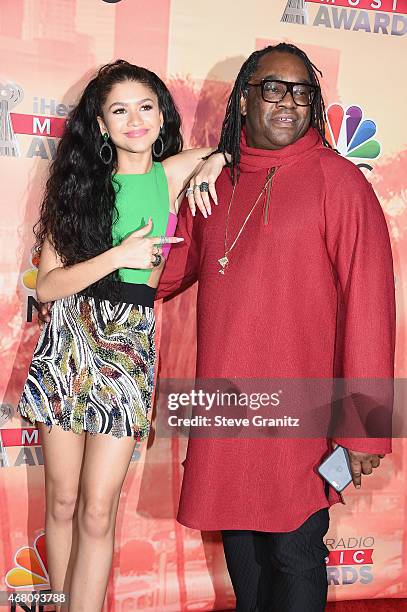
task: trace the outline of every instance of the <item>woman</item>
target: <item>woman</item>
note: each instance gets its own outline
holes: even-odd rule
[[[152,72],[119,60],[103,67],[87,86],[69,119],[48,179],[36,232],[36,247],[41,253],[37,284],[37,297],[42,302],[54,301],[50,322],[42,329],[19,405],[20,413],[39,425],[45,461],[47,559],[52,590],[69,592],[69,610],[90,612],[102,610],[111,565],[116,517],[120,493],[136,441],[147,438],[155,366],[153,299],[169,244],[181,240],[172,237],[176,224],[177,202],[188,181],[203,166],[202,158],[211,153],[212,148],[181,152],[180,116],[164,83]],[[208,189],[216,200],[211,180],[200,182],[200,190],[188,190],[190,205],[208,203]],[[216,178],[224,164],[223,156],[217,153],[208,160],[200,175]]]

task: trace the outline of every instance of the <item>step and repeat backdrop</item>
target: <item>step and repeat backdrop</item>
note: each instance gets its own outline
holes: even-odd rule
[[[405,128],[406,79],[403,64],[407,50],[407,0],[256,0],[250,3],[239,0],[192,2],[188,0],[158,0],[148,3],[138,0],[0,0],[0,178],[1,200],[0,237],[0,402],[0,590],[49,588],[45,545],[43,459],[38,432],[17,416],[16,407],[38,333],[35,294],[37,260],[31,256],[32,232],[48,167],[64,128],[66,117],[84,85],[99,65],[120,57],[156,71],[167,82],[183,117],[183,131],[187,147],[216,144],[226,102],[233,81],[244,59],[255,49],[281,41],[293,42],[304,49],[323,73],[322,85],[328,111],[328,137],[341,154],[358,165],[375,187],[388,222],[394,254],[398,312],[396,376],[407,376],[406,320],[407,276],[407,134]],[[121,498],[115,551],[106,609],[118,612],[134,610],[185,611],[233,609],[233,593],[226,571],[219,534],[199,532],[182,527],[175,520],[185,452],[185,439],[162,439],[153,435],[147,445],[137,444]],[[357,493],[351,488],[345,492],[346,505],[335,505],[326,542],[330,552],[327,564],[330,600],[407,596],[407,470],[407,441],[396,439],[393,453]],[[196,287],[157,309],[161,356],[161,377],[193,376],[195,353],[194,306]]]

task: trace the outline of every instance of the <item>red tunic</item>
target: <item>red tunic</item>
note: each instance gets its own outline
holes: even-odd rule
[[[199,213],[194,219],[185,205],[181,207],[176,235],[184,237],[185,242],[173,248],[160,283],[157,298],[166,297],[198,280],[197,317],[197,377],[267,378],[392,377],[394,365],[395,320],[394,285],[391,251],[386,223],[379,203],[370,184],[356,166],[323,145],[317,132],[311,128],[298,142],[277,151],[251,149],[242,141],[241,173],[229,220],[229,244],[236,236],[262,187],[271,168],[276,168],[268,207],[265,198],[256,206],[230,256],[229,268],[224,276],[219,274],[218,258],[223,256],[225,224],[232,187],[229,171],[224,169],[217,182],[219,205],[206,221]],[[178,519],[184,525],[202,530],[240,529],[281,532],[294,530],[316,511],[338,501],[340,497],[332,490],[327,501],[323,481],[315,471],[329,448],[327,439],[189,439]],[[386,453],[391,451],[390,439],[352,439],[336,441],[355,450]]]

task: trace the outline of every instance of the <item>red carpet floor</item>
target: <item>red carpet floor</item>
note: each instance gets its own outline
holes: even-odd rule
[[[381,600],[358,600],[342,602],[328,603],[326,610],[328,612],[403,612],[407,612],[407,599],[383,599]]]

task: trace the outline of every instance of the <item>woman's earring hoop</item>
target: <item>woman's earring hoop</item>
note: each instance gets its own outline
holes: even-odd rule
[[[156,141],[153,143],[152,150],[154,157],[159,158],[160,158],[164,150],[164,144],[162,136],[162,131],[160,128],[160,132],[158,137]],[[160,148],[159,152],[157,152],[156,147],[157,143],[159,143]]]
[[[113,151],[111,146],[109,142],[108,143],[109,135],[106,131],[102,136],[104,141],[100,149],[99,154],[99,155],[101,159],[104,164],[109,165],[111,162],[113,158]]]

